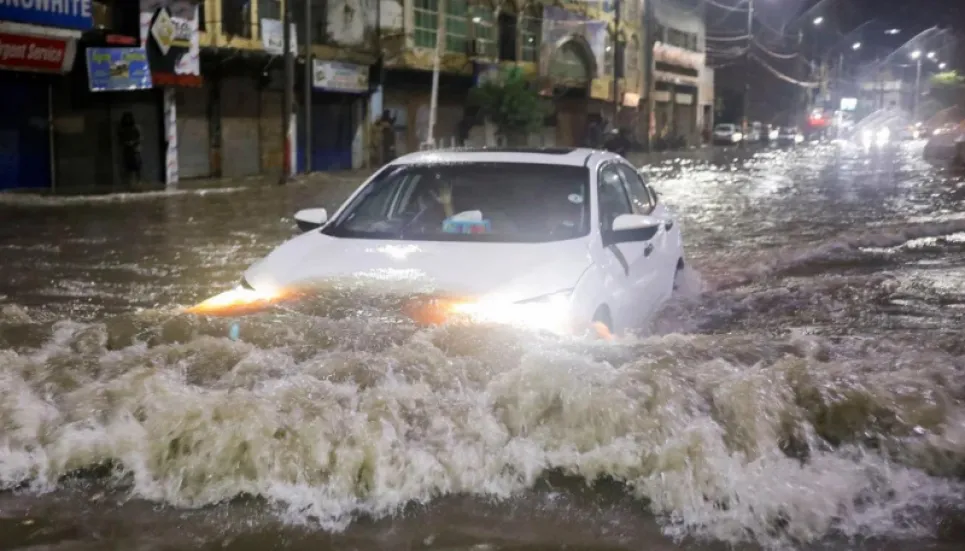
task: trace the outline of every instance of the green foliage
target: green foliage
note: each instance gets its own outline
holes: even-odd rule
[[[965,77],[954,71],[947,72],[939,73],[931,77],[930,82],[930,90],[929,95],[943,107],[947,107],[955,105],[965,105]]]
[[[480,114],[490,120],[496,127],[498,132],[508,139],[521,138],[540,129],[549,110],[549,106],[545,100],[540,97],[534,85],[527,80],[519,68],[511,68],[494,80],[487,81],[470,91],[469,101],[480,110]]]

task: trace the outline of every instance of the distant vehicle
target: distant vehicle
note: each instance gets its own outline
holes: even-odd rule
[[[752,122],[748,130],[748,134],[744,139],[749,143],[758,143],[762,141],[766,136],[764,131],[763,126],[759,121],[754,121],[756,122]]]
[[[425,290],[415,296],[400,288],[406,314],[419,323],[431,325],[463,319],[518,326],[564,334],[596,333],[602,337],[644,324],[677,287],[684,265],[681,225],[634,165],[616,154],[595,149],[432,150],[405,155],[382,168],[365,181],[331,217],[324,208],[303,209],[294,216],[303,233],[279,246],[246,270],[240,286],[189,309],[189,313],[232,317],[260,311],[317,291],[311,283],[375,281],[380,287],[412,284]]]
[[[739,143],[744,139],[743,135],[735,124],[727,123],[723,123],[715,126],[713,133],[713,143],[721,145],[727,145]]]
[[[804,141],[804,135],[795,127],[782,127],[778,132],[777,141],[778,145],[785,146],[791,146],[799,144]]]

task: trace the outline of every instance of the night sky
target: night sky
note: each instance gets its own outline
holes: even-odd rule
[[[708,42],[708,63],[716,68],[717,93],[728,103],[733,103],[748,79],[753,85],[751,96],[751,119],[790,124],[802,101],[801,88],[782,80],[773,71],[796,80],[810,81],[809,61],[815,59],[843,59],[844,65],[857,71],[868,69],[883,60],[897,68],[908,61],[908,53],[916,49],[934,51],[951,68],[965,69],[965,0],[754,0],[756,44],[752,51],[759,60],[746,67],[740,50],[747,43],[736,38],[746,35],[747,21],[746,0],[707,0],[706,11]],[[815,17],[823,18],[819,27],[813,24]],[[859,41],[862,46],[856,50],[851,47]]]

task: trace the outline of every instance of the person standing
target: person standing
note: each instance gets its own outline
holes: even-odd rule
[[[383,112],[380,118],[377,122],[381,137],[382,157],[381,162],[383,165],[388,163],[396,158],[396,150],[395,119],[387,108]]]

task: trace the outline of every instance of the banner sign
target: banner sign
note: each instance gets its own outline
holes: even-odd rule
[[[260,24],[262,39],[262,44],[265,51],[273,55],[282,55],[284,47],[283,25],[280,20],[275,19],[261,18]],[[292,53],[297,55],[297,30],[296,26],[293,22],[290,26],[291,37],[290,50]]]
[[[76,50],[76,42],[72,39],[0,33],[0,68],[12,70],[18,70],[60,73],[69,72],[73,64]]]
[[[367,93],[369,89],[369,70],[368,66],[332,61],[313,59],[313,88],[338,92],[357,93]]]
[[[154,86],[201,86],[198,3],[188,0],[140,0],[140,33],[142,44],[145,50],[152,75],[152,81]]]
[[[77,30],[86,30],[93,27],[92,8],[92,0],[0,0],[0,21],[7,21]]]
[[[96,48],[92,47],[87,49],[86,54],[90,87],[90,91],[107,91],[149,89],[153,87],[146,51],[142,48]]]

